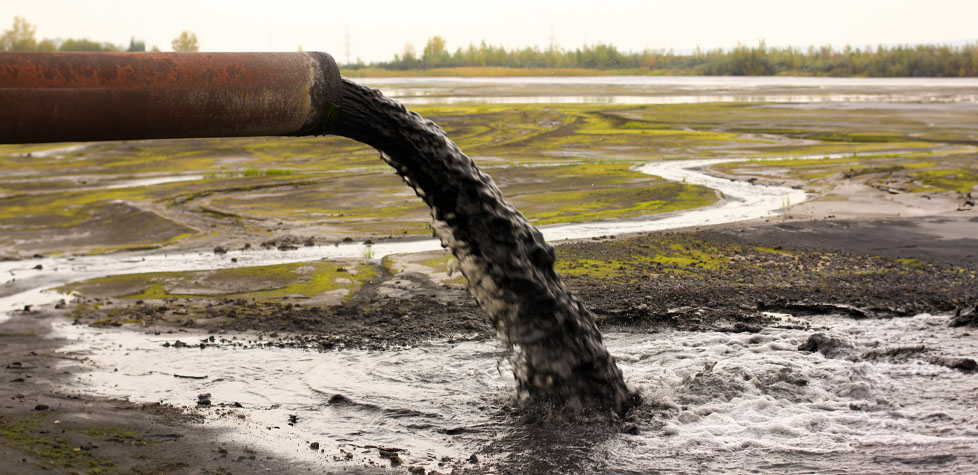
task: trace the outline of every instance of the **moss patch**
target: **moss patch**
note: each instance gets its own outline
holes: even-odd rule
[[[98,457],[83,449],[66,437],[45,429],[46,421],[40,418],[10,418],[0,414],[0,443],[23,453],[30,457],[29,463],[43,469],[59,469],[90,474],[110,473],[115,464],[111,460]],[[14,470],[9,465],[6,469]]]

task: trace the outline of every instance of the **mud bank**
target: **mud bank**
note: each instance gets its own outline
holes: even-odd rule
[[[557,266],[574,292],[582,297],[598,316],[598,324],[606,328],[642,329],[671,327],[689,330],[718,330],[755,331],[763,326],[770,312],[813,314],[843,313],[858,318],[884,318],[908,316],[926,312],[948,312],[978,301],[978,240],[967,234],[973,218],[943,217],[861,221],[843,220],[794,221],[713,227],[675,232],[661,232],[567,243],[557,246]],[[111,292],[100,295],[95,287],[66,310],[67,315],[81,323],[158,331],[157,326],[212,331],[257,331],[275,335],[277,344],[296,346],[379,348],[419,344],[432,339],[490,337],[492,330],[470,296],[460,286],[441,283],[419,268],[393,273],[380,267],[374,279],[338,305],[305,305],[300,301],[280,302],[238,298],[213,299],[181,298],[126,300]]]

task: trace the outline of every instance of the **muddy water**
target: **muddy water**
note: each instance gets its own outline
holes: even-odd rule
[[[526,398],[574,410],[596,408],[619,412],[634,401],[619,369],[604,347],[592,313],[568,291],[554,269],[555,251],[539,231],[518,211],[506,201],[492,179],[455,145],[438,126],[383,95],[380,91],[344,79],[340,112],[330,132],[370,145],[381,151],[384,159],[430,208],[435,234],[457,259],[461,273],[466,277],[469,291],[494,324],[497,336],[510,347],[519,393]]]
[[[85,357],[90,370],[69,383],[68,389],[146,402],[160,401],[194,407],[200,393],[209,393],[214,407],[197,408],[215,424],[231,427],[228,439],[266,447],[331,470],[373,464],[390,465],[377,448],[395,449],[405,464],[433,469],[472,468],[483,470],[627,472],[759,471],[763,473],[917,471],[966,473],[978,470],[978,377],[928,362],[932,356],[957,357],[978,353],[978,343],[966,329],[946,328],[948,316],[928,315],[880,321],[830,317],[794,318],[783,314],[781,323],[757,333],[677,332],[605,335],[608,348],[649,404],[632,415],[636,434],[599,424],[528,423],[512,410],[515,382],[501,346],[495,342],[436,342],[422,347],[383,351],[329,351],[256,347],[255,335],[224,335],[203,349],[163,347],[178,340],[194,345],[210,336],[183,332],[153,336],[59,324],[56,335],[75,342],[64,350],[68,355]],[[815,332],[840,340],[844,346],[834,358],[797,349]],[[927,349],[903,359],[865,357],[866,352],[920,345]],[[320,452],[308,449],[310,442],[320,443]],[[467,462],[476,453],[479,465]]]

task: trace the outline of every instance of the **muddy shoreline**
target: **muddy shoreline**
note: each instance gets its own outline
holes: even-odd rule
[[[978,239],[966,237],[975,217],[947,217],[790,221],[718,226],[558,244],[558,267],[571,289],[599,316],[599,326],[621,330],[663,329],[755,331],[763,326],[769,312],[804,314],[841,313],[858,318],[891,318],[927,312],[952,312],[978,300]],[[419,344],[436,339],[476,339],[493,337],[487,320],[463,287],[436,283],[422,272],[380,273],[343,304],[327,305],[235,299],[208,300],[176,298],[135,302],[90,295],[76,300],[65,313],[79,323],[172,333],[177,340],[181,328],[217,332],[253,332],[277,345],[309,347],[378,349]],[[378,290],[398,288],[396,295]]]
[[[493,337],[489,323],[470,296],[458,286],[437,284],[421,273],[380,274],[343,304],[329,306],[227,299],[199,305],[179,300],[132,302],[84,296],[64,309],[24,312],[0,326],[5,383],[0,389],[4,401],[2,462],[27,474],[45,467],[73,470],[104,466],[112,471],[195,472],[304,471],[297,461],[281,459],[253,448],[220,442],[220,429],[199,425],[192,408],[134,404],[82,394],[64,394],[58,383],[84,369],[84,361],[66,361],[58,351],[61,341],[47,337],[51,318],[72,318],[77,324],[115,327],[162,334],[173,351],[197,351],[208,344],[180,337],[182,332],[207,332],[219,338],[226,333],[252,333],[251,347],[287,346],[330,350],[348,348],[384,349],[418,345],[434,340],[479,340]],[[698,331],[758,332],[773,320],[771,312],[796,314],[841,314],[860,319],[908,317],[921,312],[953,312],[978,303],[978,240],[968,234],[976,218],[952,216],[890,219],[788,221],[729,225],[568,243],[557,246],[559,258],[587,267],[562,270],[569,287],[597,313],[602,331],[653,332],[674,329]],[[394,296],[377,289],[396,284],[401,291]],[[476,468],[458,460],[456,471]],[[673,260],[651,259],[657,254]]]

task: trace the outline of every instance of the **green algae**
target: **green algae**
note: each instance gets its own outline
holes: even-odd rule
[[[200,271],[162,272],[120,275],[91,279],[66,285],[58,289],[63,292],[76,292],[81,294],[135,300],[161,300],[171,298],[217,298],[238,297],[243,295],[260,300],[280,300],[291,296],[318,297],[329,292],[340,291],[350,295],[377,275],[376,269],[368,264],[360,264],[347,269],[335,263],[325,262],[308,262]]]
[[[93,475],[110,473],[115,465],[111,460],[96,456],[86,450],[81,449],[67,437],[45,429],[47,421],[40,416],[31,418],[14,418],[0,414],[0,444],[21,452],[30,457],[29,463],[41,469],[61,469],[73,472],[79,471]]]

